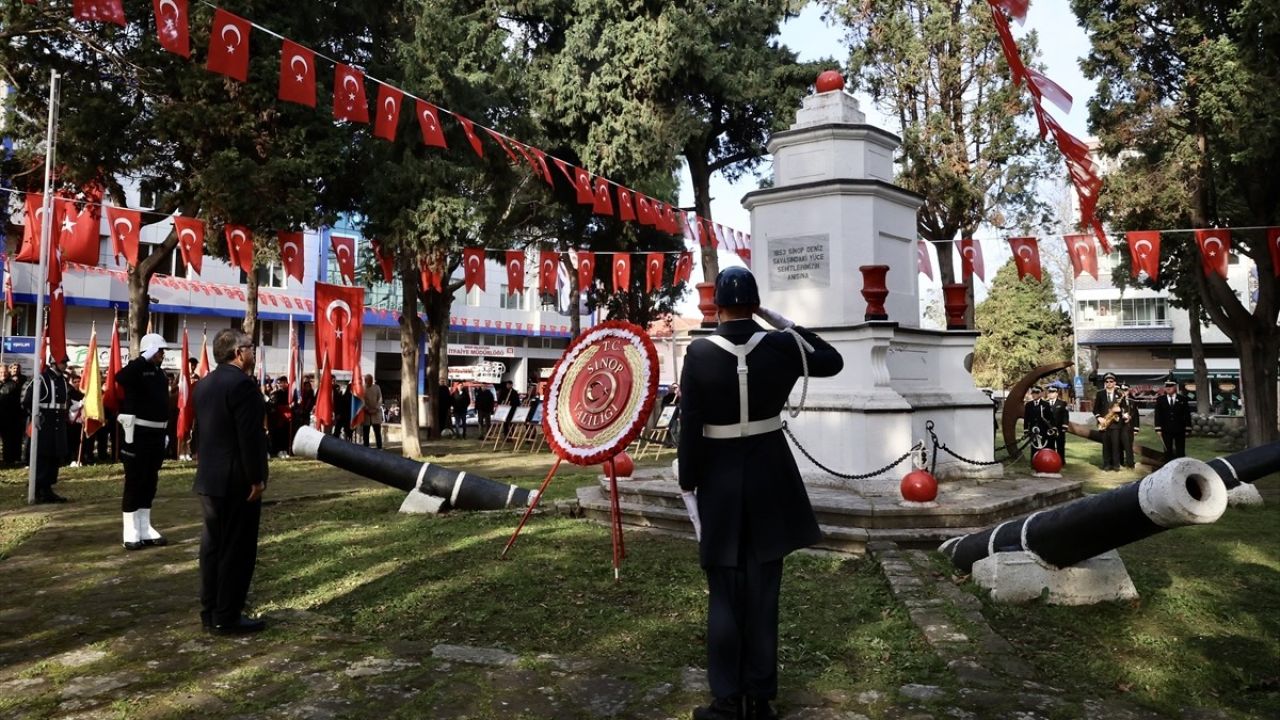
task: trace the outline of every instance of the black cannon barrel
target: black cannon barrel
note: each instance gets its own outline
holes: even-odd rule
[[[1083,498],[975,533],[947,540],[939,549],[950,557],[955,567],[970,573],[975,562],[996,552],[1029,551],[1051,566],[1062,568],[1174,527],[1215,522],[1227,507],[1226,487],[1219,474],[1205,462],[1189,458],[1178,458],[1139,481],[1102,493]]]
[[[1280,441],[1244,450],[1226,457],[1220,457],[1209,460],[1208,465],[1218,472],[1229,490],[1243,483],[1252,483],[1274,472],[1280,471]]]
[[[301,427],[293,440],[293,454],[314,459],[407,492],[415,490],[444,499],[445,503],[441,509],[490,510],[528,506],[536,496],[535,492],[466,472],[417,461],[342,440],[309,427]]]

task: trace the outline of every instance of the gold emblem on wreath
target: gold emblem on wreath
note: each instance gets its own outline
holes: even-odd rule
[[[567,403],[563,394],[556,413],[557,423],[566,440],[578,447],[606,445],[614,441],[631,427],[637,408],[644,399],[646,389],[638,379],[644,366],[644,357],[639,349],[628,343],[618,343],[623,358],[617,358],[615,350],[600,357],[602,345],[593,345],[582,352],[564,373],[562,387],[569,391]],[[624,361],[629,379],[622,381],[619,377],[620,366]],[[578,392],[580,380],[584,383]]]

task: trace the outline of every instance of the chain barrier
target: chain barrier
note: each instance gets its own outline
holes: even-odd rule
[[[848,480],[866,480],[884,474],[895,467],[914,454],[920,453],[918,465],[923,466],[927,452],[921,440],[899,458],[877,470],[863,474],[848,474],[839,472],[828,467],[819,461],[802,446],[784,420],[782,428],[795,446],[810,462],[825,472],[837,478]]]
[[[1002,459],[998,458],[991,461],[979,461],[961,456],[939,440],[934,430],[935,422],[929,419],[926,423],[926,430],[929,434],[933,450],[930,472],[935,473],[940,450],[963,463],[978,466],[988,467],[1008,463],[1021,456],[1022,451],[1029,445],[1038,440],[1039,430],[1035,429],[1015,446],[1015,452]],[[1044,447],[1048,445],[1047,440],[1037,447]],[[1050,434],[1057,432],[1050,429]]]

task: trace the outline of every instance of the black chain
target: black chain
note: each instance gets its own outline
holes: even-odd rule
[[[782,428],[792,442],[810,462],[822,470],[838,478],[849,480],[864,480],[884,474],[908,458],[918,450],[925,454],[922,443],[918,443],[896,460],[873,472],[862,474],[844,474],[829,468],[820,462],[803,447],[784,421]]]
[[[930,468],[930,473],[935,473],[937,460],[940,450],[964,463],[977,466],[993,466],[1012,462],[1015,458],[1020,457],[1022,451],[1038,437],[1039,430],[1033,428],[1033,432],[1029,434],[1016,446],[1015,451],[1005,458],[991,461],[977,461],[959,455],[944,444],[940,442],[934,430],[935,425],[933,421],[926,421],[926,429],[929,434],[934,451]]]

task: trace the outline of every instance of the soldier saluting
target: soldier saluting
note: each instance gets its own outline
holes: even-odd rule
[[[802,480],[782,430],[780,414],[796,380],[803,375],[806,360],[809,375],[825,377],[837,374],[844,367],[840,354],[820,337],[761,306],[756,282],[749,270],[735,267],[723,270],[717,277],[714,296],[720,322],[712,336],[696,340],[688,347],[680,381],[679,483],[685,494],[694,493],[701,522],[700,562],[706,573],[709,590],[708,628],[708,679],[714,702],[693,712],[695,720],[777,717],[770,705],[777,692],[777,639],[779,594],[784,557],[792,551],[816,543],[821,535]],[[756,314],[783,332],[766,332],[751,317]]]
[[[32,409],[34,388],[38,385],[39,430],[37,434],[35,503],[62,503],[68,500],[53,491],[53,486],[58,481],[59,467],[67,461],[69,452],[67,429],[69,405],[71,401],[83,399],[83,394],[66,380],[68,357],[64,353],[58,357],[38,375],[27,382],[22,391],[22,407],[29,414]]]
[[[140,354],[117,373],[115,379],[123,391],[121,411],[117,417],[123,440],[120,453],[125,473],[122,503],[123,525],[123,546],[128,550],[136,550],[146,546],[163,546],[168,542],[150,523],[151,510],[158,483],[158,473],[165,455],[169,414],[169,383],[166,373],[160,368],[168,345],[161,335],[153,333],[143,336],[140,343]]]

